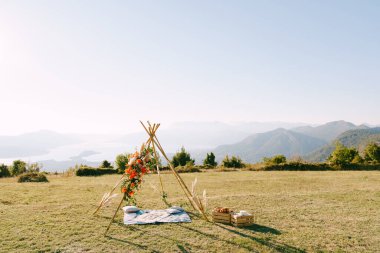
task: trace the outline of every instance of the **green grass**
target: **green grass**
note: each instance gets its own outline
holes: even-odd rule
[[[181,175],[188,184],[197,176],[199,193],[206,188],[209,198],[209,207],[225,206],[240,210],[248,210],[257,215],[257,224],[248,228],[239,228],[206,222],[192,214],[193,223],[128,226],[122,224],[122,213],[120,212],[107,237],[102,236],[117,205],[117,201],[113,202],[111,207],[102,210],[97,217],[91,215],[103,194],[113,186],[119,175],[96,177],[73,177],[49,176],[49,183],[16,183],[16,178],[0,179],[0,252],[243,252],[316,252],[320,251],[347,252],[377,252],[380,248],[380,172],[373,171],[357,172],[353,171],[325,172],[216,172],[185,174]],[[159,195],[159,183],[157,175],[148,175],[142,189],[137,196],[139,207],[154,209],[166,208]],[[165,174],[163,178],[171,203],[185,205],[186,201],[173,175]],[[187,210],[191,211],[190,207],[186,206]]]

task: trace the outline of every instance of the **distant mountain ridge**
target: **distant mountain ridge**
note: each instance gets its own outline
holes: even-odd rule
[[[293,131],[280,128],[275,130],[263,133],[254,134],[237,143],[230,145],[222,145],[212,150],[218,159],[220,160],[227,155],[233,155],[241,157],[244,161],[252,163],[260,161],[263,157],[276,155],[278,154],[282,154],[289,157],[294,156],[301,156],[310,152],[326,144],[325,141]]]
[[[320,139],[324,140],[328,142],[333,140],[338,137],[338,136],[344,132],[351,130],[358,129],[367,129],[370,127],[363,125],[361,125],[357,126],[350,122],[339,120],[341,121],[337,121],[329,122],[325,124],[318,126],[314,127],[308,126],[303,126],[291,129],[294,131]]]

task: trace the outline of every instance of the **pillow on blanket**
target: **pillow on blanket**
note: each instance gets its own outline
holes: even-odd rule
[[[166,209],[167,212],[171,214],[174,214],[179,213],[184,211],[184,209],[178,206],[173,206],[168,209]]]
[[[135,213],[139,211],[140,209],[135,206],[125,206],[124,208],[123,206],[123,211],[126,213]]]

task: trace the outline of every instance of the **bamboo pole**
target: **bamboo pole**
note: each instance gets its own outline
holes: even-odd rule
[[[107,233],[110,228],[110,227],[114,220],[118,211],[120,208],[124,200],[124,196],[123,196],[118,206],[118,207],[115,212],[111,220],[111,221],[108,226],[104,234],[105,237]]]
[[[121,182],[125,176],[125,174],[123,174],[119,181],[116,184],[109,193],[108,196],[112,196],[111,195],[113,192]],[[101,208],[105,200],[106,199],[102,199],[101,203],[100,204],[94,212],[93,215],[95,215]]]
[[[193,197],[182,178],[180,177],[178,173],[174,168],[167,156],[160,143],[156,135],[153,135],[152,138],[153,143],[157,145],[157,147],[160,151],[168,163],[170,168],[176,177],[183,190],[189,201],[195,210],[196,210],[202,214],[206,221],[209,221],[205,213],[204,212],[192,198]],[[149,132],[143,123],[140,120],[140,122],[144,128],[147,132],[149,135]]]
[[[152,147],[156,162],[156,166],[157,174],[158,174],[161,187],[161,189],[163,197],[165,196],[165,193],[162,180],[160,173],[158,162],[158,157],[155,147],[154,143],[152,143]],[[159,126],[159,123],[156,128],[156,124],[154,124],[153,127],[153,131],[151,132],[152,134],[150,137],[150,139],[154,138],[152,137],[157,130]]]

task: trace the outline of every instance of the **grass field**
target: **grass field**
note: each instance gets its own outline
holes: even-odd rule
[[[97,217],[91,215],[103,194],[113,186],[119,176],[107,176],[86,178],[53,176],[49,177],[50,183],[16,183],[16,178],[0,179],[0,252],[7,252],[246,252],[316,252],[320,251],[347,252],[380,252],[380,171],[352,172],[348,171],[330,172],[221,172],[182,174],[188,184],[197,176],[199,191],[207,189],[210,209],[216,206],[225,206],[240,210],[248,210],[257,215],[257,224],[248,228],[240,228],[204,222],[192,213],[193,223],[155,225],[123,226],[121,211],[106,238],[103,234],[117,205],[117,201],[113,202],[111,207],[102,210]],[[159,187],[157,175],[148,175],[142,189],[137,198],[140,207],[152,209],[165,208],[158,191]],[[191,212],[173,175],[168,174],[163,177],[171,203],[184,205]]]

